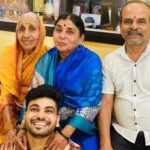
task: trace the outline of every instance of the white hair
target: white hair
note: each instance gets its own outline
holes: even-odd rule
[[[39,22],[39,17],[36,13],[32,12],[28,12],[23,14],[19,17],[18,24],[25,18],[30,16],[31,17],[37,22]]]

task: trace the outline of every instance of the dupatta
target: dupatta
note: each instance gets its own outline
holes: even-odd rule
[[[29,55],[27,57],[23,58],[23,52],[21,48],[17,39],[16,37],[16,45],[7,47],[1,52],[0,53],[0,80],[1,84],[0,95],[0,144],[2,141],[5,133],[3,119],[2,113],[5,106],[9,105],[13,105],[14,111],[21,108],[26,94],[29,88],[33,75],[36,62],[37,62],[42,55],[46,52],[48,48],[44,44],[44,40],[46,32],[45,29],[43,22],[40,18],[39,20],[40,24],[40,33],[38,42],[36,47],[33,52]],[[20,112],[13,112],[12,115],[12,121],[14,127]],[[16,36],[17,38],[18,29],[16,26]]]

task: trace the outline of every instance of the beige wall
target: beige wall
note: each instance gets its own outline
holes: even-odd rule
[[[84,44],[86,46],[90,49],[94,51],[102,58],[104,58],[105,55],[118,48],[119,46],[119,45],[103,44],[105,43],[91,42],[85,41]],[[11,32],[1,31],[0,29],[0,50],[7,46],[8,45],[10,45],[15,42],[15,32]],[[53,42],[52,37],[48,37],[48,35],[45,40],[45,43],[50,46],[52,46],[50,47],[54,46]]]

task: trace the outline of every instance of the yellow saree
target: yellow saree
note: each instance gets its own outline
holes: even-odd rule
[[[23,51],[19,45],[18,42],[17,38],[16,39],[16,44],[13,46],[8,47],[0,52],[0,84],[1,82],[0,89],[0,145],[3,141],[7,130],[4,128],[8,128],[6,124],[4,124],[3,109],[4,111],[5,106],[12,105],[11,120],[13,127],[15,127],[19,113],[20,108],[22,105],[24,101],[25,96],[29,88],[32,78],[34,72],[34,68],[36,63],[39,59],[48,49],[49,48],[44,45],[45,32],[46,33],[44,25],[42,20],[39,19],[40,23],[40,34],[38,42],[36,47],[31,54],[30,53],[27,57],[23,58]],[[18,29],[16,27],[16,37],[17,37],[17,32]]]

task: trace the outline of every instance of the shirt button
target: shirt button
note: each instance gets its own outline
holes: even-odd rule
[[[134,66],[136,67],[138,65],[135,64]]]
[[[136,94],[134,94],[134,97],[136,97]]]
[[[134,124],[137,125],[137,123]]]
[[[136,80],[133,81],[136,82]]]
[[[136,109],[133,110],[136,111]]]

